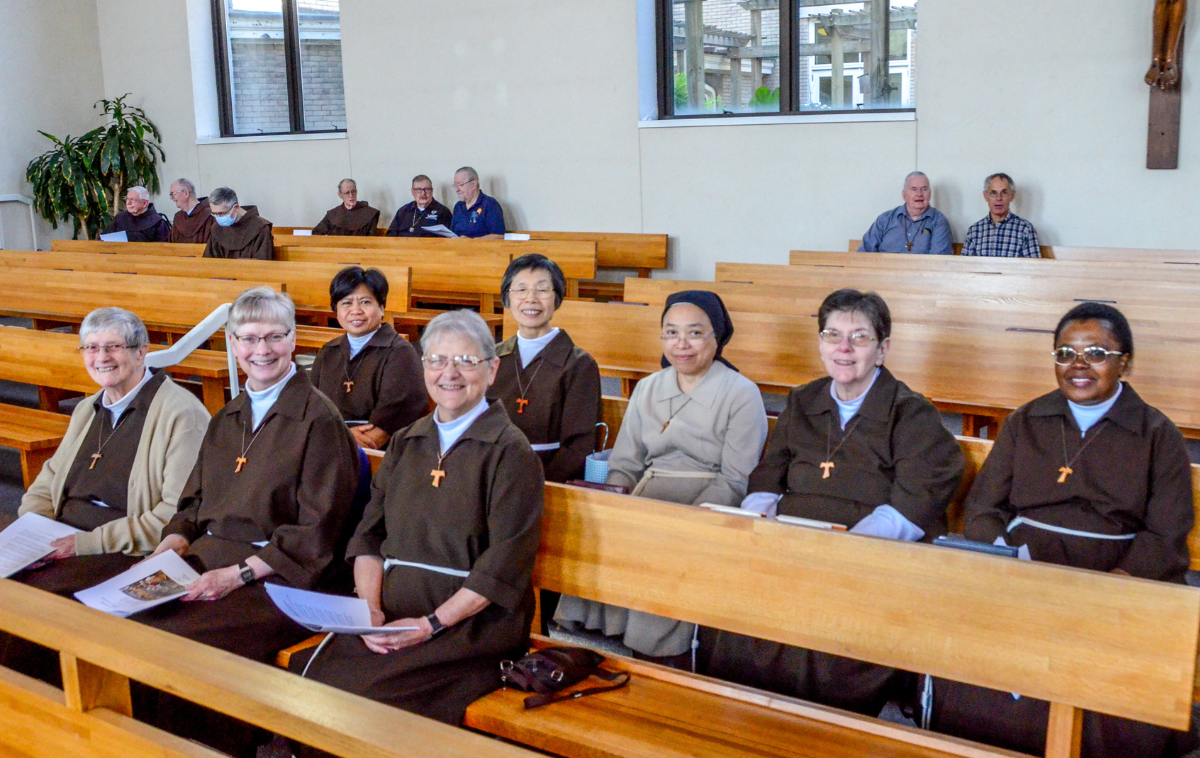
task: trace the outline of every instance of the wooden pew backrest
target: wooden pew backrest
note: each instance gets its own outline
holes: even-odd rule
[[[529,234],[533,240],[578,241],[594,241],[596,245],[596,265],[600,267],[635,269],[662,269],[667,267],[668,235],[663,234],[565,232],[524,231],[519,233]]]
[[[289,246],[277,248],[277,260],[293,262],[318,262],[340,266],[355,265],[385,269],[403,267],[411,269],[411,289],[417,292],[441,292],[490,294],[499,295],[501,280],[509,261],[503,254],[493,253],[470,254],[450,253],[434,256],[420,252],[381,249],[300,247]],[[397,299],[391,307],[396,308],[399,303]]]
[[[170,257],[202,257],[206,246],[202,244],[168,243],[127,243],[86,240],[51,240],[51,252],[78,252],[124,254],[151,255]]]

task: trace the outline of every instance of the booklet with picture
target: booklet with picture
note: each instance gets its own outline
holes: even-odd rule
[[[299,624],[315,632],[359,635],[370,634],[385,634],[415,630],[420,627],[376,627],[372,625],[369,607],[364,599],[307,591],[274,584],[265,584],[267,594],[280,610]]]
[[[174,551],[167,551],[141,562],[115,577],[98,585],[75,593],[75,597],[85,605],[114,615],[125,617],[170,601],[186,594],[186,588],[199,579],[199,574]]]
[[[8,578],[53,552],[52,541],[79,532],[76,528],[34,513],[25,513],[0,533],[0,578]]]

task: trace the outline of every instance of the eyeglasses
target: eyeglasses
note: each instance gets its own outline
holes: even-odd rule
[[[698,344],[702,343],[715,335],[715,331],[704,334],[701,330],[695,329],[682,333],[672,329],[668,329],[663,331],[659,339],[668,344],[677,342],[681,340],[688,342],[690,344]]]
[[[555,294],[555,291],[552,285],[540,285],[533,288],[523,287],[517,287],[509,289],[509,294],[518,298],[523,299],[531,293],[539,298]]]
[[[86,344],[77,348],[78,352],[93,356],[102,353],[116,355],[121,353],[127,349],[134,349],[138,347],[137,345],[125,344],[105,344],[101,345],[91,344]]]
[[[233,334],[233,338],[245,346],[252,348],[256,348],[261,342],[265,341],[268,345],[273,347],[282,344],[287,338],[291,334],[291,330],[283,333],[274,333],[261,338],[255,335],[247,335],[245,336]]]
[[[860,331],[855,332],[845,335],[838,330],[830,329],[826,329],[819,332],[819,336],[822,341],[828,344],[838,345],[848,338],[852,346],[862,348],[868,347],[879,340],[866,332]]]
[[[456,189],[460,189],[464,188],[473,182],[478,181],[472,178],[472,180],[468,180],[464,182],[454,182],[454,186]]]
[[[444,370],[453,362],[456,367],[464,371],[474,370],[487,363],[487,359],[480,358],[472,355],[448,356],[432,354],[421,357],[422,361],[427,368],[437,371]]]
[[[413,187],[412,190],[415,193],[425,194],[429,194],[433,192],[433,187]]]
[[[1071,366],[1077,359],[1081,355],[1086,363],[1090,365],[1098,365],[1107,361],[1110,356],[1118,356],[1126,354],[1121,351],[1111,351],[1099,346],[1091,346],[1083,349],[1081,353],[1072,347],[1063,345],[1055,349],[1051,354],[1056,364],[1062,366]]]

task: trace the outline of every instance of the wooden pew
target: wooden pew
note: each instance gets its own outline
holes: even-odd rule
[[[848,246],[848,252],[852,253],[857,252],[862,243],[862,240],[856,239],[850,239]],[[1041,245],[1039,248],[1042,258],[1047,258],[1054,257],[1051,253],[1052,247]],[[964,243],[952,243],[953,255],[961,255]],[[976,256],[967,256],[971,258]]]
[[[595,241],[597,245],[596,258],[596,268],[634,269],[640,278],[649,278],[651,270],[667,268],[668,236],[663,234],[568,232],[550,232],[526,231],[521,233],[530,235],[531,239]],[[622,300],[624,295],[622,283],[594,280],[580,282],[579,296],[586,298]]]
[[[319,309],[321,313],[329,313],[329,286],[333,278],[343,267],[333,263],[215,259],[177,259],[165,257],[128,254],[109,254],[54,252],[26,252],[0,251],[0,266],[108,273],[262,282],[278,281],[299,309]],[[408,304],[411,274],[405,267],[384,266],[380,269],[388,279],[390,296],[393,302]]]
[[[1077,247],[1055,245],[1048,248],[1048,256],[1058,260],[1089,261],[1104,261],[1146,263],[1155,262],[1187,266],[1200,266],[1200,250],[1150,249],[1125,248]]]
[[[80,252],[114,254],[128,254],[151,255],[167,257],[202,257],[206,246],[202,244],[172,243],[129,243],[86,240],[60,240],[56,239],[51,241],[51,252]]]
[[[59,689],[0,667],[0,753],[28,758],[217,758],[221,754],[133,719],[129,683],[131,679],[339,756],[382,758],[516,758],[533,755],[521,748],[383,705],[138,623],[95,611],[75,602],[8,580],[0,580],[0,629],[60,652],[65,687]]]
[[[1200,594],[1190,588],[937,548],[810,529],[549,483],[534,584],[538,587],[762,638],[1047,700],[1052,703],[1047,757],[1078,756],[1071,748],[1084,708],[1183,730],[1189,725],[1200,623]],[[563,756],[705,756],[748,755],[1011,756],[1015,754],[651,665],[615,658],[612,665],[636,672],[628,688],[556,707],[524,711],[522,693],[500,690],[468,708],[465,725]],[[1030,637],[1030,623],[1048,632]]]

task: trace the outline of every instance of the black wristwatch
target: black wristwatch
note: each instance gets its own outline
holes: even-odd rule
[[[441,623],[435,612],[428,615],[426,619],[430,624],[432,629],[430,639],[435,639],[446,631],[447,631],[448,627]]]
[[[241,561],[238,565],[240,579],[241,579],[244,585],[248,585],[256,580],[256,575],[253,569],[244,561]]]

